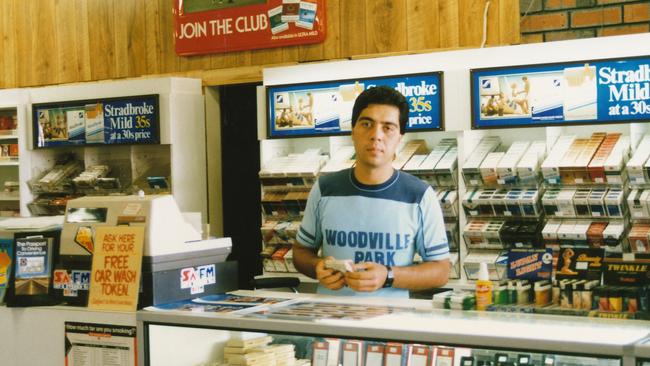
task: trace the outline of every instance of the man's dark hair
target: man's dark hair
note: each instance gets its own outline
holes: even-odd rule
[[[409,106],[404,96],[399,92],[393,88],[388,86],[377,86],[375,87],[371,87],[360,94],[355,101],[352,112],[352,127],[354,127],[362,111],[371,104],[391,105],[397,107],[399,111],[399,120],[400,134],[404,135],[409,113]]]

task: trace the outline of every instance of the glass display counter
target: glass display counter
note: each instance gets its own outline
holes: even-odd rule
[[[293,364],[302,364],[300,360],[309,360],[313,366],[352,365],[392,365],[397,356],[391,357],[389,350],[399,345],[400,365],[614,365],[631,366],[637,364],[635,352],[650,352],[645,348],[636,345],[650,336],[649,322],[588,318],[575,318],[546,315],[439,310],[431,308],[431,302],[424,300],[400,300],[336,298],[312,295],[295,302],[252,308],[244,313],[210,313],[195,309],[191,311],[138,311],[137,316],[141,365],[210,365],[233,364],[270,364],[270,362],[231,360],[232,342],[259,337],[270,337],[264,347],[276,344],[293,344]],[[277,293],[240,291],[245,296],[278,296]],[[352,357],[346,351],[349,344],[357,344],[359,359]],[[371,349],[377,345],[382,347],[381,363]],[[336,351],[322,352],[323,344]],[[330,361],[322,361],[325,354]],[[422,359],[425,349],[428,356]]]

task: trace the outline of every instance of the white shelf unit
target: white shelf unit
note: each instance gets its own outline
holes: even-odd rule
[[[28,114],[27,119],[27,135],[30,141],[29,161],[24,164],[21,159],[21,166],[27,173],[21,183],[39,176],[51,168],[58,157],[66,153],[74,154],[78,160],[83,160],[85,166],[101,163],[118,166],[119,176],[126,180],[126,185],[131,184],[140,177],[152,175],[166,176],[170,181],[170,189],[182,212],[200,212],[204,224],[207,219],[207,198],[205,116],[201,79],[171,78],[138,79],[100,82],[34,88],[29,90],[30,102],[27,106]],[[93,99],[159,94],[160,145],[118,145],[106,146],[34,148],[32,126],[31,105],[38,103],[51,103]],[[144,190],[148,193],[155,193],[154,189],[150,191]]]
[[[650,54],[650,34],[642,34],[545,43],[463,50],[358,60],[306,64],[264,69],[264,86],[295,84],[395,75],[413,74],[438,71],[443,71],[444,99],[444,118],[445,132],[422,132],[405,135],[407,139],[420,138],[433,141],[456,134],[458,142],[458,156],[459,172],[468,156],[482,137],[500,135],[503,146],[510,146],[514,141],[523,140],[531,141],[544,139],[548,146],[558,136],[564,134],[574,134],[581,137],[588,137],[593,132],[618,132],[630,137],[632,153],[642,135],[650,132],[650,127],[646,122],[556,127],[537,127],[473,130],[471,124],[470,70],[477,68],[502,67],[576,61],[646,56]],[[262,164],[271,157],[290,152],[301,152],[313,146],[303,141],[312,139],[291,139],[292,141],[261,140],[261,160]],[[260,90],[258,97],[258,105],[261,112],[258,124],[259,136],[266,136],[265,94]],[[465,272],[461,270],[461,279],[449,281],[449,287],[468,288]],[[463,211],[459,209],[459,227],[461,231],[468,221]],[[343,137],[331,138],[323,137],[318,146],[329,146],[331,140],[339,141]],[[459,176],[459,204],[467,189]],[[460,244],[461,263],[467,254],[466,245]]]
[[[0,195],[0,199],[3,203],[0,206],[9,208],[16,211],[21,216],[29,216],[29,211],[26,204],[31,201],[32,197],[26,182],[28,178],[28,170],[23,167],[28,163],[30,158],[28,150],[28,138],[27,131],[28,119],[29,89],[6,89],[0,91],[0,114],[7,115],[15,115],[17,124],[15,129],[8,133],[4,134],[0,134],[0,144],[7,144],[18,143],[18,159],[0,160],[0,190],[2,190],[5,181],[17,181],[19,184],[17,196],[4,194]]]

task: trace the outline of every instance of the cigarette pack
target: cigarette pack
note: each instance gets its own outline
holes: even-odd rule
[[[609,156],[612,152],[621,135],[620,133],[611,133],[606,135],[600,146],[594,155],[588,166],[588,171],[591,182],[598,183],[603,183],[606,181],[605,170],[605,164]]]
[[[601,132],[595,132],[589,139],[575,161],[574,178],[576,185],[592,181],[589,174],[588,166],[594,157],[596,153],[605,139],[606,134]],[[603,177],[604,179],[604,172]]]
[[[564,135],[560,136],[542,164],[541,167],[542,174],[545,181],[550,184],[559,184],[561,179],[559,167],[562,160],[576,138],[574,135]]]
[[[557,198],[560,192],[560,189],[549,189],[543,194],[542,199],[542,206],[544,211],[546,215],[551,216],[556,216],[558,212],[557,202]]]
[[[648,213],[646,209],[646,205],[642,201],[645,191],[644,189],[633,189],[628,196],[627,201],[630,212],[631,218],[648,218]]]
[[[520,184],[527,184],[536,183],[540,174],[540,165],[546,154],[546,141],[534,141],[517,164],[516,171]]]
[[[501,189],[494,192],[492,196],[491,202],[492,206],[495,216],[505,216],[505,211],[507,211],[506,198],[508,191],[504,189]]]
[[[581,221],[577,222],[573,228],[573,231],[571,235],[571,239],[573,240],[573,245],[576,246],[587,247],[587,233],[589,229],[591,222],[579,222]]]
[[[634,153],[627,163],[626,168],[630,183],[642,184],[647,182],[646,178],[646,174],[644,172],[645,165],[650,155],[650,135],[644,135],[641,141],[637,147]]]
[[[365,366],[384,366],[384,345],[380,344],[375,344],[369,343],[371,344],[367,344],[366,353],[366,361]]]
[[[465,243],[468,248],[483,248],[487,246],[488,242],[484,235],[485,230],[487,227],[488,222],[485,220],[472,220],[468,222],[463,230],[463,236]]]
[[[507,192],[505,200],[506,204],[506,210],[504,213],[505,216],[522,216],[521,206],[519,205],[519,201],[523,193],[522,189],[514,189]]]
[[[528,189],[523,191],[519,201],[522,211],[522,216],[535,217],[540,216],[542,210],[540,206],[539,191],[535,189]]]
[[[558,233],[561,223],[560,221],[549,220],[546,224],[542,230],[542,235],[545,245],[553,245],[551,246],[559,245]]]
[[[573,197],[573,204],[575,212],[574,216],[579,217],[591,217],[590,213],[589,204],[589,197],[591,190],[590,188],[581,188],[577,189]]]
[[[435,175],[439,186],[456,186],[458,178],[457,177],[457,166],[458,150],[456,146],[452,146],[444,155],[436,165],[435,168]]]
[[[573,200],[576,193],[576,189],[562,189],[558,194],[556,202],[558,209],[556,216],[569,217],[575,217],[576,215],[574,204]]]
[[[632,252],[639,253],[643,253],[648,251],[650,243],[649,241],[650,229],[650,224],[636,223],[631,229],[628,238],[629,245]]]
[[[458,240],[459,230],[459,225],[457,220],[453,220],[453,221],[445,223],[445,229],[447,237],[450,250],[458,250],[459,246]]]
[[[604,242],[606,246],[612,247],[616,247],[620,245],[625,230],[625,226],[623,222],[610,222],[604,230],[603,232]]]
[[[482,180],[484,186],[496,186],[498,177],[497,172],[497,166],[501,159],[504,157],[505,153],[501,152],[490,152],[485,158],[481,164],[479,168]]]
[[[445,190],[438,193],[440,204],[444,217],[458,217],[458,194],[456,190]]]
[[[517,182],[517,165],[524,154],[530,145],[530,141],[519,141],[513,143],[497,164],[496,170],[498,177],[497,182],[500,184],[513,184]]]
[[[559,163],[559,167],[560,181],[563,184],[575,184],[575,172],[577,168],[576,161],[587,144],[589,140],[581,138],[579,139],[575,139],[564,156]]]
[[[492,197],[496,191],[495,189],[484,189],[486,190],[481,190],[479,194],[477,199],[478,205],[479,215],[484,216],[494,216],[494,211],[492,205]]]
[[[588,200],[589,204],[589,208],[591,212],[591,217],[602,217],[607,216],[607,211],[605,202],[605,198],[607,193],[607,188],[593,188],[590,193]]]
[[[576,223],[576,221],[572,220],[568,220],[562,222],[559,227],[557,232],[558,238],[560,245],[572,245],[574,244],[573,240],[573,236],[574,230]]]
[[[621,136],[618,140],[612,151],[605,162],[604,166],[607,184],[623,184],[627,178],[627,174],[624,168],[627,161],[628,161],[630,148],[630,138],[627,136]]]
[[[479,216],[478,203],[478,197],[481,191],[476,189],[466,192],[462,202],[463,208],[467,216]]]
[[[415,344],[411,348],[409,359],[409,366],[431,366],[432,350],[430,346],[423,345],[419,345]]]
[[[490,136],[483,138],[469,156],[463,165],[462,171],[463,177],[467,186],[475,186],[482,185],[483,183],[480,172],[480,167],[482,162],[489,153],[495,150],[500,144],[500,137],[496,136]]]
[[[625,201],[624,197],[623,190],[619,188],[610,188],[607,193],[604,200],[606,208],[606,215],[610,217],[622,217],[626,214],[625,205]]]
[[[590,248],[600,248],[605,245],[604,236],[604,231],[608,225],[608,222],[592,222],[589,227],[587,234],[587,242]]]

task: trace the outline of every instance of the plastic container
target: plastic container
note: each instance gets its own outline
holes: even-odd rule
[[[486,310],[487,306],[491,305],[493,301],[492,298],[493,287],[493,283],[489,279],[489,275],[487,265],[485,262],[481,262],[480,265],[478,280],[476,282],[476,289],[475,293],[476,297],[476,309],[480,311]]]

